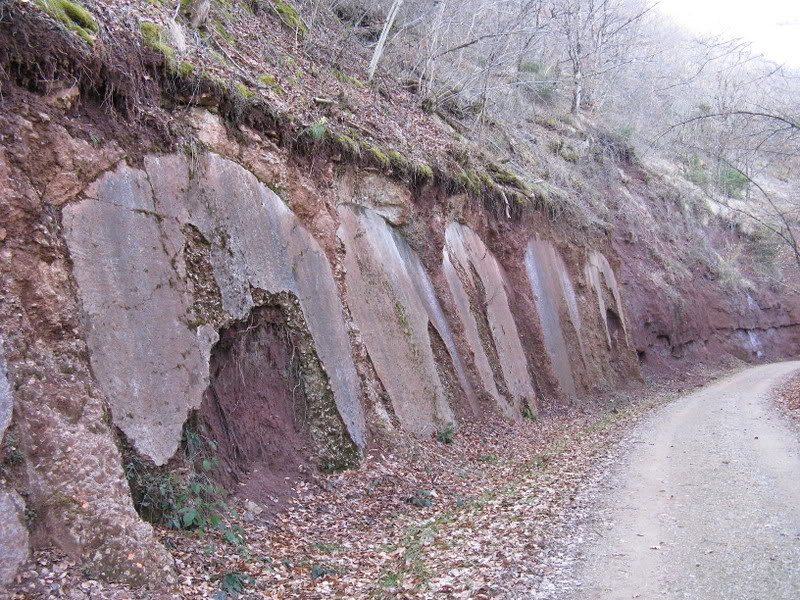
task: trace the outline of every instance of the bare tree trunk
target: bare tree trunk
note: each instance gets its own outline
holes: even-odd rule
[[[382,31],[371,60],[368,71],[368,81],[371,82],[374,76],[379,61],[383,53],[388,35],[394,23],[400,8],[404,0],[394,0],[388,14]]]
[[[580,51],[580,46],[578,46],[577,54],[573,62],[573,95],[571,111],[576,114],[580,111],[583,98],[583,75],[581,66]]]

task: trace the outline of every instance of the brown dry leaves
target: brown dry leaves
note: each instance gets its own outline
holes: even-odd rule
[[[789,411],[795,420],[800,420],[800,374],[796,374],[789,378],[776,392],[776,400],[780,406]]]
[[[512,424],[492,418],[460,427],[451,444],[400,437],[395,453],[372,451],[360,468],[300,484],[289,509],[266,523],[240,511],[234,520],[245,532],[245,544],[228,544],[220,535],[159,530],[158,535],[173,555],[181,589],[162,598],[220,598],[221,577],[229,572],[249,576],[242,598],[428,598],[489,598],[511,587],[516,579],[536,567],[536,556],[547,541],[560,515],[572,505],[574,496],[600,453],[616,440],[626,426],[654,403],[652,396],[617,412],[606,410],[589,415],[549,418]],[[145,598],[153,595],[87,579],[78,567],[53,552],[36,554],[35,561],[20,579],[15,598]]]

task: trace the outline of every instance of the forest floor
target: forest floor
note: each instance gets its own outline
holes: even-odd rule
[[[800,368],[800,362],[784,362],[748,368],[657,409],[629,430],[592,483],[584,487],[577,499],[577,508],[563,524],[544,560],[548,576],[523,578],[505,598],[592,600],[647,598],[693,599],[756,598],[791,600],[800,597],[800,514],[796,511],[800,498],[800,441],[796,426],[776,404],[797,409],[800,396],[800,375],[795,375],[774,392],[775,388]]]
[[[647,414],[711,380],[717,374],[701,369],[676,381],[662,382],[598,399],[580,412],[513,424],[498,420],[486,420],[459,428],[450,439],[417,440],[406,438],[394,451],[372,450],[360,467],[337,475],[319,476],[300,484],[287,510],[258,513],[254,506],[234,499],[228,525],[241,534],[241,540],[229,541],[218,531],[204,533],[157,528],[157,534],[173,556],[180,583],[177,591],[155,594],[90,579],[89,572],[54,550],[37,551],[19,577],[9,596],[15,599],[63,598],[73,600],[152,598],[174,599],[215,598],[488,598],[514,594],[555,573],[548,552],[578,506],[578,496],[612,454],[618,442]]]

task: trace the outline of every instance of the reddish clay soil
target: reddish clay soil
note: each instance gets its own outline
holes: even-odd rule
[[[298,366],[285,330],[280,309],[275,307],[263,307],[254,310],[248,319],[222,331],[221,338],[212,351],[210,368],[211,380],[198,416],[208,438],[217,441],[221,467],[213,471],[225,489],[269,507],[283,505],[291,494],[291,484],[300,476],[301,468],[309,459],[309,442],[304,426],[306,400],[297,374]]]

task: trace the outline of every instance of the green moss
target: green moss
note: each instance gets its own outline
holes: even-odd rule
[[[509,170],[501,166],[494,163],[490,163],[487,168],[496,182],[505,185],[516,188],[522,191],[527,191],[528,189],[524,181]]]
[[[514,191],[516,192],[511,192],[510,197],[512,201],[518,206],[523,207],[527,207],[529,203],[529,198],[520,192]]]
[[[221,37],[227,42],[232,45],[234,45],[236,41],[234,37],[229,33],[221,22],[217,21],[213,21],[212,25],[216,33]]]
[[[408,173],[411,169],[411,165],[410,161],[399,152],[392,150],[387,153],[391,166],[402,174]]]
[[[245,100],[253,98],[255,96],[255,92],[244,84],[240,82],[236,82],[232,85],[238,95],[245,99]]]
[[[52,18],[65,26],[68,30],[73,32],[88,43],[91,44],[95,41],[95,34],[99,31],[99,27],[96,21],[89,11],[80,3],[69,0],[35,0],[37,5]]]
[[[182,77],[188,77],[192,75],[195,69],[195,65],[187,61],[182,61],[178,64],[177,73]]]
[[[333,73],[334,78],[341,83],[351,84],[357,86],[355,87],[364,88],[365,84],[361,81],[342,72],[334,68]]]
[[[285,25],[293,30],[301,37],[308,33],[308,26],[303,22],[295,8],[285,0],[272,0],[272,3],[276,11]]]
[[[551,199],[550,194],[548,188],[542,185],[535,185],[531,190],[537,203],[543,206],[549,205]]]
[[[480,195],[482,188],[482,181],[479,175],[473,171],[467,170],[462,170],[455,175],[454,178],[455,183],[469,193],[475,195]]]
[[[258,82],[268,87],[277,87],[277,81],[274,75],[268,73],[264,73],[257,77]]]
[[[415,181],[420,183],[431,180],[433,177],[433,171],[431,167],[427,164],[423,162],[413,162],[411,166],[411,170]]]
[[[164,57],[166,68],[171,71],[177,71],[175,50],[170,45],[166,34],[161,26],[153,22],[143,21],[140,25],[140,31],[143,41],[146,46],[159,53]]]
[[[333,143],[341,148],[341,150],[355,158],[361,157],[361,147],[359,142],[347,135],[331,132],[331,138]]]
[[[489,174],[484,171],[480,171],[475,174],[480,180],[483,186],[487,188],[491,188],[495,187],[495,183]]]
[[[561,149],[560,155],[564,160],[568,162],[577,163],[579,158],[577,153],[574,149],[567,147]]]
[[[389,158],[385,152],[380,148],[374,145],[373,145],[368,148],[368,152],[376,165],[383,169],[387,169],[391,166],[391,162]]]

